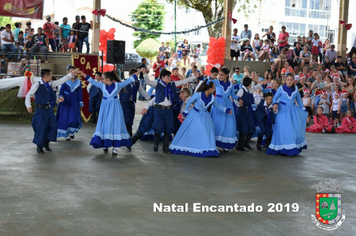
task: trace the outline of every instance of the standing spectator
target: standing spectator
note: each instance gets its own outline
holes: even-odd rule
[[[164,42],[161,42],[161,47],[159,47],[159,52],[165,53],[164,52],[166,47],[164,46]]]
[[[284,49],[285,51],[286,59],[290,66],[294,69],[294,60],[296,56],[295,53],[295,51],[290,49],[289,47],[289,43]]]
[[[55,51],[58,52],[59,50],[60,35],[59,32],[59,23],[60,22],[56,21],[54,23],[54,38],[56,47]]]
[[[276,35],[273,31],[273,26],[270,26],[268,31],[262,36],[262,38],[266,36],[268,37],[266,38],[272,42],[272,46],[276,40]]]
[[[314,39],[313,34],[313,30],[310,30],[309,33],[308,37],[306,39],[306,46],[307,46],[309,51],[311,51],[312,47],[312,40]]]
[[[182,54],[184,62],[184,66],[186,66],[186,61],[188,58],[188,64],[190,64],[190,57],[191,49],[187,39],[184,39],[183,43],[182,43],[181,47],[183,51],[183,54]]]
[[[247,38],[247,39],[251,40],[252,36],[252,34],[251,30],[248,30],[248,24],[245,24],[244,26],[244,30],[241,32],[241,39]]]
[[[69,50],[67,51],[71,52],[75,52],[76,48],[76,45],[78,40],[76,36],[76,32],[72,30],[71,29],[70,35],[68,37],[68,46]]]
[[[312,67],[311,53],[308,51],[308,47],[306,46],[304,46],[303,51],[300,52],[301,67],[303,68],[305,63],[309,64],[310,67]]]
[[[140,82],[140,86],[146,91],[146,83],[143,76],[143,75],[142,71],[139,75]],[[144,68],[147,70],[147,65],[146,67],[147,61],[147,59],[146,58],[142,58],[142,63],[139,67],[139,69]],[[139,100],[145,100],[145,98],[140,92],[139,95]]]
[[[66,17],[63,18],[63,22],[60,26],[60,27],[59,31],[61,40],[60,38],[61,43],[63,46],[63,51],[66,52],[67,52],[68,46],[68,35],[69,37],[71,27],[70,26],[68,23],[68,18]]]
[[[277,74],[278,70],[276,69],[276,65],[275,63],[271,63],[271,65],[270,69],[268,69],[265,73],[265,78],[267,78],[267,76],[269,73],[272,74],[272,79],[276,79],[277,78]]]
[[[330,68],[330,66],[335,64],[335,60],[337,57],[337,52],[333,49],[335,49],[335,45],[333,43],[330,48],[331,49],[326,50],[325,57],[325,68]]]
[[[164,52],[166,55],[165,56],[169,58],[170,58],[171,54],[170,56],[171,52],[171,50],[170,43],[168,42],[166,42],[166,46],[164,50]]]
[[[313,61],[316,62],[317,62],[317,57],[319,54],[319,46],[321,45],[321,41],[318,38],[318,34],[316,33],[314,33],[314,39],[312,41],[312,49]]]
[[[158,79],[160,74],[160,70],[165,67],[165,63],[163,59],[162,61],[158,55],[157,57],[157,61],[154,63],[153,68],[155,80],[157,80]],[[151,96],[154,89],[154,87],[151,87],[147,93]]]
[[[236,28],[233,30],[233,34],[231,40],[230,52],[230,56],[231,60],[238,60],[239,55],[240,57],[240,47],[239,49],[240,37],[237,35],[238,31]]]
[[[81,17],[81,19],[82,21],[79,26],[78,39],[78,52],[81,53],[82,53],[83,42],[85,42],[87,50],[87,52],[85,53],[89,54],[89,50],[90,50],[89,46],[88,35],[89,29],[92,29],[92,24],[86,22],[86,18],[83,14]]]
[[[24,37],[26,38],[30,31],[31,27],[31,22],[29,21],[27,22],[26,23],[26,27],[28,28],[25,29],[25,33]],[[26,33],[26,30],[28,30],[28,33]]]
[[[199,57],[201,52],[201,44],[198,44],[196,49],[195,47],[194,58],[194,63],[197,63],[199,61]]]
[[[49,41],[49,43],[53,52],[55,51],[56,47],[54,36],[54,33],[55,27],[51,21],[51,16],[47,15],[46,18],[47,22],[43,25],[43,29],[44,33],[47,37]]]
[[[7,24],[5,30],[1,31],[1,51],[9,51],[13,53],[17,53],[18,52],[18,48],[14,45],[15,39],[15,34],[12,30],[11,32],[11,25],[9,24]],[[9,55],[6,57],[6,61],[7,60],[11,59],[13,55]]]
[[[44,34],[43,35],[42,29],[43,28],[39,27],[37,32],[38,33],[34,35],[34,43],[32,47],[31,48],[31,55],[33,56],[34,53],[38,51],[39,51],[43,54],[45,54],[44,59],[45,57],[45,63],[48,63],[47,58],[49,43],[48,37]]]
[[[22,23],[18,22],[16,22],[15,25],[16,28],[15,29],[13,32],[15,33],[15,42],[17,40],[19,32],[21,31]]]
[[[79,33],[80,28],[79,28],[81,23],[80,20],[80,16],[78,15],[75,16],[75,21],[72,25],[72,29],[75,30],[77,39],[78,39]],[[78,43],[77,41],[76,46],[76,47],[74,51],[74,52],[78,51],[77,48],[79,48]]]
[[[285,47],[288,45],[288,41],[289,35],[287,31],[286,33],[286,27],[284,26],[281,27],[282,32],[279,34],[278,41],[280,51]]]
[[[326,50],[330,49],[330,43],[329,39],[326,39],[323,45],[322,46],[322,53],[324,57],[323,63],[324,61],[325,63],[325,56]]]
[[[295,57],[294,62],[297,67],[300,63],[300,54],[303,50],[303,48],[301,46],[301,42],[297,42],[295,48],[294,47]]]
[[[301,36],[298,36],[296,42],[294,42],[294,47],[296,47],[298,43],[302,43],[302,40]]]

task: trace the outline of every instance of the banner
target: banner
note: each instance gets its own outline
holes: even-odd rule
[[[99,71],[99,56],[91,55],[85,55],[73,54],[72,57],[72,65],[86,74],[91,76],[93,79],[96,72]],[[88,82],[80,75],[78,75],[78,79],[81,80],[82,86],[82,91],[84,107],[82,107],[81,114],[85,122],[87,122],[90,120],[91,114],[88,110],[89,104],[89,95],[87,90]]]
[[[0,0],[0,16],[21,17],[35,19],[43,19],[43,0]]]

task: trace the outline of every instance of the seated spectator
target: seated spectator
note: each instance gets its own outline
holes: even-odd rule
[[[172,54],[172,56],[168,61],[168,65],[170,69],[171,70],[172,70],[177,67],[178,59],[177,55],[174,51]]]
[[[259,47],[260,43],[260,40],[259,35],[257,32],[254,37],[253,42],[251,46],[252,46],[255,52],[258,52],[260,49],[260,45]]]
[[[271,45],[273,45],[275,43],[276,39],[276,35],[273,31],[273,26],[270,26],[268,31],[262,36],[262,38],[266,36],[267,36],[267,39],[272,42]]]
[[[276,67],[278,70],[279,62],[281,60],[278,60],[278,56],[280,55],[279,47],[276,45],[275,44],[272,48],[272,49],[269,56],[270,60],[272,63],[276,63]]]
[[[179,70],[178,67],[176,67],[172,69],[171,80],[172,81],[179,81],[184,79],[184,77],[183,76],[179,74]],[[177,92],[179,92],[182,88],[182,86],[177,86],[179,87],[176,87]]]
[[[20,31],[18,35],[18,37],[15,42],[15,44],[21,54],[26,54],[25,41],[25,40],[23,36],[23,31]],[[18,60],[20,60],[20,54],[18,57]]]
[[[335,67],[341,74],[343,81],[347,81],[348,77],[348,73],[347,73],[345,65],[342,61],[342,56],[338,56],[337,58],[337,62],[335,63]]]
[[[323,45],[322,46],[322,53],[324,57],[325,57],[326,52],[329,48],[330,50],[330,43],[329,39],[326,39]],[[324,59],[325,62],[325,58]]]
[[[186,69],[187,68],[183,67],[181,69],[181,76],[182,74],[183,78],[187,78],[185,77],[186,73]]]
[[[245,45],[242,45],[241,50],[241,52],[243,56],[243,61],[246,61],[247,58],[252,58],[254,62],[255,60],[255,56],[253,50],[253,49],[250,44],[250,42],[248,39],[245,43]]]
[[[29,20],[26,24],[27,29],[26,27],[25,32],[24,38],[25,37],[26,38],[30,31],[31,27],[31,23]]]
[[[301,68],[302,66],[303,68],[306,63],[309,64],[309,67],[312,67],[312,56],[310,52],[309,50],[308,52],[308,47],[306,46],[304,46],[303,51],[300,52]]]
[[[268,69],[265,73],[265,78],[267,78],[268,73],[271,73],[272,75],[272,79],[278,78],[277,77],[277,73],[278,71],[276,67],[276,64],[272,62],[271,65],[270,69]]]
[[[32,35],[28,35],[28,39],[25,43],[26,52],[29,53],[34,43],[33,38],[33,36]]]
[[[356,76],[356,55],[353,55],[352,58],[352,60],[349,64],[349,75],[352,75]]]
[[[243,75],[241,72],[240,68],[239,67],[235,67],[234,70],[234,74],[232,76],[231,80],[237,82],[235,83],[240,84],[242,83]]]
[[[258,56],[260,61],[264,61],[266,59],[268,61],[270,61],[269,54],[271,50],[270,49],[270,42],[267,38],[264,42],[264,44],[262,45]]]
[[[290,66],[294,69],[294,58],[296,57],[295,52],[295,51],[289,48],[289,45],[286,45],[284,49],[286,57],[286,59]]]
[[[335,50],[335,46],[333,43],[330,48],[331,49],[326,50],[325,57],[325,68],[330,68],[330,66],[335,64],[335,60],[337,57],[337,52]]]
[[[194,73],[199,72],[200,74],[200,72],[197,68],[197,67],[193,62],[192,64],[192,69],[188,70],[188,72],[186,74],[186,78],[188,78],[193,74],[194,76]]]
[[[11,25],[9,24],[7,24],[5,30],[1,31],[1,51],[9,52],[13,53],[17,53],[19,51],[17,47],[16,47],[14,43],[15,41],[15,33],[11,31]],[[10,54],[6,58],[6,60],[12,59],[11,58],[14,56]]]
[[[49,43],[48,37],[44,34],[43,35],[42,29],[43,28],[39,27],[37,32],[38,33],[34,35],[34,43],[32,47],[31,48],[31,55],[33,56],[34,53],[40,51],[42,55],[43,54],[45,55],[44,58],[45,63],[48,63],[47,58]]]
[[[281,72],[282,74],[286,74],[289,73],[294,74],[294,71],[292,67],[290,67],[288,62],[287,60],[284,64],[284,67]]]
[[[295,56],[294,61],[294,65],[297,66],[301,63],[300,56],[300,54],[303,50],[302,46],[301,48],[301,43],[299,42],[297,42],[295,47],[294,50]]]

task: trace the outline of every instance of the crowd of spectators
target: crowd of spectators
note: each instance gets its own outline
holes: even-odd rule
[[[86,53],[89,54],[90,47],[88,37],[89,30],[92,29],[92,23],[86,22],[86,17],[77,15],[73,24],[72,27],[68,24],[68,18],[64,17],[60,26],[58,22],[51,22],[51,16],[48,15],[45,22],[42,27],[38,27],[35,34],[35,29],[31,27],[31,21],[27,22],[25,28],[22,28],[22,23],[15,23],[15,29],[11,31],[11,25],[1,26],[0,30],[1,32],[1,51],[6,52],[6,60],[20,60],[22,55],[28,53],[30,57],[34,56],[36,52],[40,52],[43,61],[47,63],[47,56],[49,51],[56,52],[78,52],[82,54],[84,42],[86,46]]]

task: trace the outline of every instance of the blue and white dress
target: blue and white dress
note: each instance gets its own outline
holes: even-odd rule
[[[185,110],[183,114],[187,115],[174,138],[170,146],[171,153],[176,154],[188,155],[200,157],[214,156],[218,157],[219,153],[216,147],[214,125],[210,115],[207,110],[210,105],[212,104],[222,112],[229,112],[230,108],[225,108],[216,101],[213,95],[206,97],[205,92],[196,92],[187,102]],[[188,110],[194,102],[194,107],[190,111]],[[227,115],[234,116],[229,114]]]
[[[78,133],[79,129],[82,128],[81,112],[80,108],[83,107],[82,91],[81,82],[78,78],[74,82],[70,80],[63,84],[60,89],[59,97],[63,97],[64,101],[60,103],[56,116],[58,125],[57,133],[57,137],[67,137],[70,135],[74,135],[74,133]]]
[[[114,82],[109,86],[102,83],[96,81],[89,76],[88,75],[85,79],[101,90],[103,93],[103,98],[100,106],[100,110],[96,128],[95,132],[90,143],[94,148],[106,148],[113,147],[130,146],[132,142],[128,133],[125,125],[123,112],[118,96],[120,90],[137,79],[137,75],[133,75],[128,79],[122,82]]]
[[[234,86],[229,80],[225,83],[222,81],[216,79],[211,81],[215,83],[216,93],[216,102],[223,106],[228,108],[233,111],[232,115],[225,113],[216,107],[212,107],[210,112],[212,120],[214,124],[215,132],[216,146],[221,148],[232,149],[236,146],[237,139],[236,134],[236,121],[235,114],[232,101],[231,102],[230,97],[237,100],[237,97],[234,91]]]
[[[266,152],[267,154],[278,155],[282,155],[295,156],[301,153],[302,149],[307,149],[307,143],[305,140],[306,120],[308,115],[303,105],[297,86],[293,87],[289,87],[284,85],[277,90],[276,94],[273,99],[274,104],[278,103],[278,113],[276,116],[275,124],[273,128],[273,134],[271,143],[269,147]],[[297,101],[297,106],[295,101]]]

